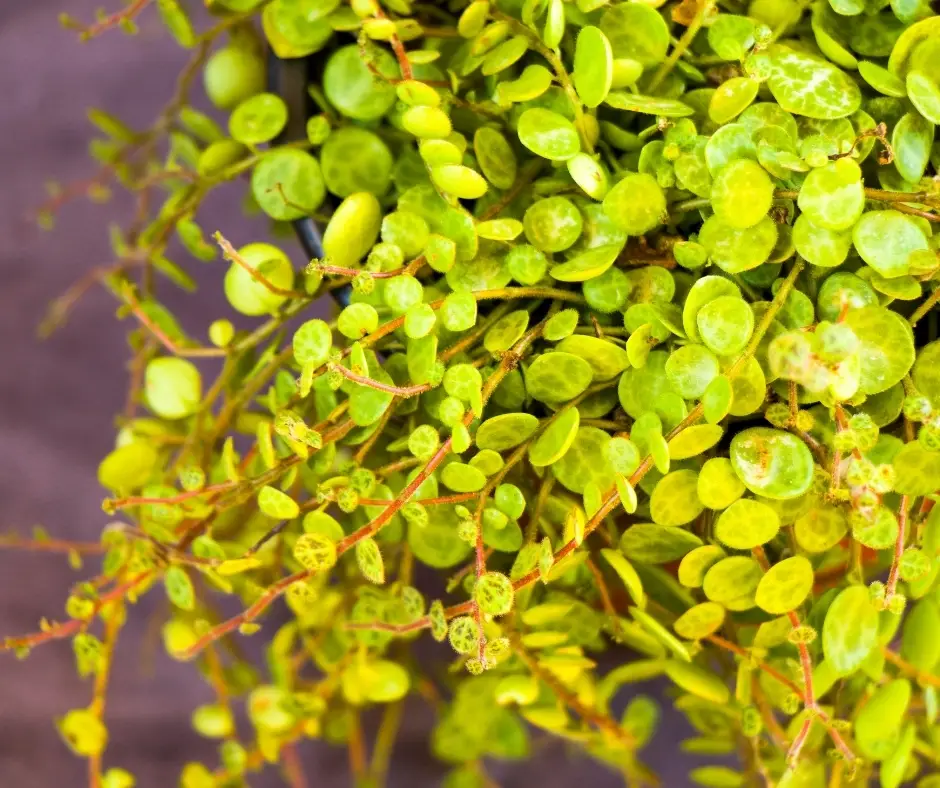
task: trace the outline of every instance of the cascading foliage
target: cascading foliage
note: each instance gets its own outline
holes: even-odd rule
[[[130,788],[134,776],[108,760],[104,702],[114,645],[141,596],[169,597],[162,641],[169,658],[192,661],[218,696],[192,712],[192,727],[220,745],[216,761],[181,765],[183,788],[247,786],[257,770],[278,765],[288,785],[303,786],[298,754],[311,737],[348,747],[357,786],[383,785],[407,697],[431,704],[437,719],[428,747],[447,766],[447,788],[489,786],[488,762],[529,757],[534,740],[552,735],[605,763],[631,787],[656,784],[642,752],[657,732],[661,701],[683,711],[695,733],[674,746],[701,757],[689,780],[707,787],[939,786],[940,758],[940,350],[936,304],[940,297],[940,19],[925,0],[712,1],[482,0],[423,3],[398,0],[206,0],[213,19],[192,21],[176,0],[138,0],[88,26],[66,19],[87,39],[156,11],[191,57],[174,97],[149,129],[137,130],[96,109],[98,173],[88,182],[55,190],[44,220],[70,196],[123,186],[138,210],[130,227],[112,230],[115,264],[89,275],[113,292],[130,327],[130,394],[113,450],[98,468],[110,521],[98,545],[9,537],[6,544],[104,555],[68,598],[64,618],[2,645],[21,654],[46,641],[69,638],[93,700],[57,722],[67,745],[88,760],[91,786]],[[230,309],[203,327],[207,340],[186,334],[160,299],[204,264],[216,272]],[[202,201],[232,181],[247,185],[249,210],[270,216],[283,241],[244,244],[237,216],[218,232],[199,226]],[[285,60],[314,56],[310,118],[291,118],[284,98],[266,91],[266,49]],[[323,228],[323,257],[297,269],[287,222],[313,217]],[[430,634],[451,671],[422,668],[411,647]],[[192,108],[200,76],[219,117]],[[241,641],[263,639],[266,661],[252,666]],[[641,683],[661,676],[671,689],[656,702]],[[306,138],[282,141],[287,121],[306,123]],[[74,289],[55,305],[48,327],[64,320]],[[360,719],[380,706],[378,736]],[[352,291],[341,311],[324,294]],[[234,723],[245,707],[251,727]]]

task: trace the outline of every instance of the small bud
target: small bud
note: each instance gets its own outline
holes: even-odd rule
[[[474,676],[482,674],[487,668],[486,664],[478,658],[474,657],[467,660],[465,664],[467,671]]]
[[[795,693],[789,693],[784,699],[782,705],[783,711],[787,714],[792,715],[797,713],[802,706],[802,701],[799,695]]]
[[[816,629],[808,625],[801,625],[792,629],[788,635],[789,642],[793,644],[808,644],[813,642],[817,637],[817,633]]]
[[[774,426],[780,428],[784,428],[788,426],[790,422],[790,412],[788,406],[782,403],[773,403],[765,410],[765,418]]]
[[[457,532],[458,537],[469,544],[475,544],[476,540],[477,527],[475,522],[471,519],[463,519],[458,523]]]
[[[918,394],[905,397],[903,404],[903,413],[908,420],[915,422],[925,422],[931,417],[932,411],[932,406],[929,399],[922,395]]]
[[[807,432],[811,431],[815,425],[815,417],[809,411],[801,410],[797,412],[796,425],[797,429]]]
[[[940,450],[940,425],[933,423],[926,423],[918,430],[917,440],[924,448],[930,451],[935,451]]]
[[[221,319],[213,322],[209,327],[208,334],[210,341],[217,347],[223,348],[228,346],[231,342],[234,336],[235,330],[233,325],[228,319]]]
[[[426,507],[418,502],[413,501],[404,505],[401,510],[402,517],[410,524],[420,528],[428,525],[429,517]]]
[[[350,513],[354,511],[359,505],[359,493],[351,487],[344,487],[337,491],[336,502],[338,506],[343,512]]]
[[[893,465],[885,464],[880,464],[874,467],[874,472],[871,477],[869,483],[873,490],[882,494],[889,492],[893,489],[897,479],[897,473]]]
[[[904,612],[906,605],[906,598],[903,594],[895,593],[888,601],[887,606],[887,610],[894,615],[900,616]]]
[[[839,451],[843,453],[849,452],[856,448],[857,444],[857,439],[855,433],[849,429],[838,431],[834,437],[834,447]]]
[[[369,295],[374,291],[375,285],[375,279],[369,272],[361,272],[352,279],[351,285],[354,292],[363,295]]]
[[[327,374],[327,383],[330,388],[335,391],[340,389],[345,379],[344,375],[334,368],[332,368]]]
[[[874,466],[870,461],[853,457],[850,461],[845,476],[846,482],[852,486],[861,487],[867,485],[874,474]]]
[[[761,732],[763,728],[763,721],[760,713],[758,709],[752,706],[747,706],[741,710],[741,730],[744,735],[751,737],[758,736]]]

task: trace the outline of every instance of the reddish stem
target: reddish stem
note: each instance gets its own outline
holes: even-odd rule
[[[92,613],[88,620],[80,619],[72,619],[64,623],[53,625],[46,631],[18,637],[7,638],[0,645],[0,652],[15,650],[23,648],[29,649],[46,642],[67,638],[77,633],[87,627],[97,613],[107,604],[124,597],[138,585],[147,581],[153,575],[153,570],[148,570],[121,584],[99,598],[95,601]]]
[[[407,52],[401,40],[397,34],[392,34],[389,41],[398,61],[403,80],[413,80],[413,72],[411,64],[408,58]],[[374,16],[379,19],[387,19],[386,14],[376,2]]]
[[[432,498],[418,499],[414,502],[424,506],[443,505],[461,503],[471,500],[477,497],[478,493],[472,492],[470,493],[462,493],[445,496],[441,496]],[[382,499],[360,498],[359,501],[360,505],[369,506],[383,506],[389,504],[388,500]]]
[[[900,565],[903,554],[906,540],[909,500],[908,495],[901,495],[898,520],[899,526],[892,563],[885,591],[885,601],[889,603],[895,595],[899,578]]]
[[[0,548],[23,550],[38,552],[62,552],[69,553],[73,552],[81,554],[98,554],[106,552],[107,547],[99,543],[83,543],[52,539],[24,539],[14,535],[10,536],[0,536]]]
[[[138,15],[150,4],[152,0],[135,0],[130,5],[103,18],[97,22],[81,29],[81,40],[88,40],[97,36],[121,24],[126,21],[131,21]]]
[[[164,332],[162,328],[147,315],[128,289],[125,293],[124,302],[142,325],[147,328],[150,332],[164,347],[169,352],[182,357],[218,357],[226,355],[226,350],[219,348],[195,347],[189,348],[180,346]]]
[[[225,259],[234,263],[245,270],[253,279],[263,285],[266,289],[275,294],[291,298],[302,299],[310,297],[307,293],[279,287],[264,276],[254,267],[245,261],[232,245],[220,232],[215,232],[214,237],[221,250]]]
[[[430,384],[425,384],[403,387],[387,384],[355,373],[340,364],[336,364],[333,368],[338,371],[349,380],[360,385],[403,398],[409,398],[429,391],[434,387]]]
[[[811,730],[813,721],[812,717],[808,717],[804,721],[799,731],[793,741],[787,754],[787,762],[793,766],[798,762],[801,751]]]

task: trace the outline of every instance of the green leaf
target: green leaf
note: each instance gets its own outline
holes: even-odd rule
[[[620,548],[629,559],[643,563],[656,564],[668,563],[679,559],[692,550],[702,545],[701,539],[684,529],[652,523],[638,523],[630,526],[621,537]]]
[[[574,59],[574,84],[581,100],[585,105],[592,108],[600,105],[609,91],[612,83],[614,70],[612,47],[605,34],[600,28],[587,26],[581,29],[578,35]]]
[[[183,610],[192,611],[195,606],[195,591],[191,580],[185,569],[179,566],[169,566],[164,575],[164,581],[167,597],[173,605]]]
[[[604,211],[615,225],[631,235],[641,235],[650,231],[662,224],[666,211],[666,202],[663,190],[652,176],[644,173],[628,173],[613,186],[603,201]]]
[[[772,566],[761,580],[756,591],[756,602],[758,607],[774,615],[786,613],[798,607],[812,591],[815,577],[812,565],[805,557],[797,555],[786,559]]]
[[[571,158],[580,151],[580,142],[574,125],[563,116],[549,110],[540,108],[533,108],[525,111],[519,118],[517,132],[520,142],[528,149],[537,155],[553,161],[564,161]]]
[[[486,483],[486,476],[475,467],[464,463],[454,462],[446,466],[441,474],[441,482],[450,489],[456,492],[474,492],[482,489]]]
[[[698,499],[697,490],[698,473],[692,470],[680,470],[668,474],[659,481],[653,491],[650,500],[650,513],[654,522],[662,526],[679,526],[689,524],[704,511],[704,504]]]
[[[855,720],[854,729],[855,740],[861,754],[873,760],[882,760],[892,753],[900,740],[901,730],[910,701],[912,689],[909,679],[899,678],[888,682],[877,688],[860,711]]]
[[[543,467],[551,465],[560,460],[571,447],[578,433],[580,421],[580,411],[575,407],[571,407],[558,414],[538,437],[529,449],[529,462],[535,467]]]
[[[640,63],[646,68],[659,64],[664,58],[669,45],[669,30],[661,15],[651,7],[640,4],[627,3],[608,7],[601,16],[599,27],[609,41],[614,58],[629,58]]]
[[[872,306],[849,310],[844,322],[853,330],[860,342],[859,356],[865,360],[861,367],[860,390],[866,394],[876,394],[886,390],[901,381],[911,368],[915,356],[913,336],[909,326],[898,314],[881,307]]]
[[[251,180],[252,193],[258,204],[267,215],[276,220],[290,222],[318,209],[326,197],[326,186],[317,160],[306,152],[294,149],[282,148],[267,152],[253,169]],[[335,259],[335,264],[344,264]]]
[[[824,621],[822,633],[822,644],[826,658],[840,675],[850,675],[860,667],[877,643],[879,620],[878,614],[871,602],[868,589],[863,586],[853,585],[841,591],[829,608]]]
[[[865,201],[861,170],[858,164],[850,158],[842,158],[812,170],[807,176],[800,190],[798,201],[799,208],[815,226],[832,231],[842,231],[850,229],[860,218],[864,209]]]
[[[475,438],[478,448],[499,451],[510,449],[526,441],[537,430],[539,422],[536,417],[526,413],[510,413],[492,417],[483,422],[478,429]]]
[[[818,119],[830,119],[846,117],[858,109],[861,102],[861,93],[855,82],[835,65],[811,54],[776,44],[765,50],[766,63],[761,64],[769,72],[768,87],[782,108],[795,114]]]
[[[668,442],[670,459],[678,461],[698,456],[718,443],[725,431],[718,425],[704,424],[706,425],[693,425],[677,435]]]
[[[732,611],[748,610],[756,605],[755,593],[763,574],[761,567],[755,559],[749,556],[732,556],[719,560],[710,566],[705,574],[702,587],[705,595],[709,600],[717,602]]]
[[[146,367],[144,378],[144,394],[148,406],[159,417],[172,420],[178,420],[193,414],[200,404],[202,393],[201,375],[193,363],[185,359],[174,357],[162,357],[151,360]]]
[[[903,624],[901,647],[900,652],[903,659],[919,670],[930,673],[935,669],[940,657],[940,611],[933,599],[926,598],[915,603]]]
[[[730,690],[716,675],[694,664],[686,662],[670,661],[665,664],[665,672],[669,679],[683,690],[695,696],[719,705],[726,705],[730,699]]]
[[[293,549],[293,556],[305,569],[314,572],[326,571],[336,564],[337,557],[336,544],[328,537],[321,533],[305,533],[298,538]]]
[[[855,225],[853,232],[853,244],[860,256],[878,273],[887,278],[902,276],[909,273],[911,255],[915,252],[928,249],[927,236],[918,224],[910,217],[895,210],[867,211]]]
[[[384,563],[380,548],[373,538],[365,538],[356,543],[355,552],[357,564],[364,577],[374,584],[381,585],[385,583],[385,572]]]
[[[462,616],[452,620],[450,623],[448,634],[450,644],[458,654],[468,654],[474,652],[477,647],[479,636],[479,631],[476,623],[472,617],[468,616]]]
[[[567,282],[583,282],[600,276],[614,264],[623,247],[622,243],[604,245],[590,249],[576,256],[567,262],[553,266],[549,272],[550,276],[560,281]]]
[[[768,505],[759,501],[748,499],[738,499],[731,503],[720,515],[715,525],[715,537],[726,546],[740,550],[749,550],[767,543],[775,537],[780,527],[780,520],[776,511]]]
[[[573,493],[583,494],[588,485],[593,484],[605,492],[614,485],[614,471],[604,459],[607,445],[611,439],[607,433],[597,427],[580,427],[571,446],[565,454],[552,465],[553,473],[560,484]]]
[[[506,575],[493,571],[485,573],[479,577],[474,586],[473,596],[483,613],[488,615],[499,616],[509,613],[513,606],[514,592],[511,581]]]
[[[265,514],[273,519],[284,520],[289,520],[299,516],[300,510],[298,505],[294,500],[284,493],[271,486],[263,486],[258,494],[258,507]]]
[[[724,624],[725,610],[721,605],[714,602],[703,602],[688,609],[674,622],[674,629],[680,636],[689,640],[699,640],[715,633]]]
[[[602,548],[601,554],[619,576],[635,604],[642,608],[646,607],[646,597],[641,578],[627,559],[619,552],[609,548]]]
[[[805,493],[809,488],[813,478],[814,464],[812,456],[806,445],[797,437],[783,431],[762,427],[755,427],[739,433],[731,440],[730,457],[733,468],[738,477],[750,491],[768,498],[782,500],[795,498]]]
[[[798,518],[793,525],[794,536],[799,546],[804,550],[811,553],[823,553],[835,546],[843,539],[848,529],[848,522],[846,516],[841,507],[820,503]]]
[[[108,731],[97,715],[91,709],[74,709],[69,711],[61,718],[57,720],[56,725],[60,735],[71,750],[77,755],[88,758],[99,755],[103,752],[107,745],[108,739]]]

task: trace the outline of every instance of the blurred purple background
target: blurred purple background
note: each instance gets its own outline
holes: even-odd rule
[[[141,19],[141,33],[134,39],[114,31],[84,45],[56,23],[60,10],[90,21],[100,0],[0,0],[0,339],[3,345],[0,377],[0,530],[15,529],[26,535],[33,524],[42,524],[57,537],[94,540],[107,520],[100,508],[102,493],[96,481],[97,463],[114,443],[114,416],[124,405],[128,351],[111,296],[98,287],[87,292],[64,327],[46,341],[38,341],[36,329],[49,303],[92,267],[110,263],[106,224],[127,219],[129,207],[121,192],[106,206],[78,200],[62,209],[53,232],[40,232],[27,214],[44,200],[47,179],[68,183],[88,177],[95,170],[85,151],[93,130],[85,118],[85,107],[100,106],[141,127],[149,124],[172,93],[175,79],[187,56],[157,25],[152,8]],[[213,756],[213,747],[190,731],[188,714],[196,703],[209,701],[212,695],[193,670],[162,656],[152,623],[161,595],[154,593],[137,606],[120,644],[106,715],[113,736],[104,762],[136,772],[140,788],[172,788],[186,759]],[[84,764],[69,753],[53,729],[52,718],[89,702],[91,685],[76,678],[68,640],[39,647],[25,662],[0,654],[0,785],[4,788],[71,788],[86,785]],[[63,602],[76,575],[61,556],[0,551],[0,637],[36,631],[41,616],[64,617]],[[492,769],[501,786],[563,786],[588,779],[597,788],[622,784],[620,779],[560,744],[535,736],[535,759],[524,767]],[[427,736],[432,716],[418,703],[410,711],[394,756],[392,786],[438,785],[443,771],[427,757]],[[170,301],[188,329],[204,337],[204,314],[221,314],[220,263],[202,268],[199,279],[214,284],[195,295],[175,294]],[[264,237],[264,224],[243,219],[237,191],[214,201],[200,216],[208,230],[222,229],[236,245]],[[303,745],[311,785],[347,785],[345,752],[314,743]],[[668,719],[650,756],[670,788],[690,784],[674,753],[680,733],[672,724]],[[252,786],[280,785],[276,775],[250,780]],[[283,245],[302,262],[290,238]]]

